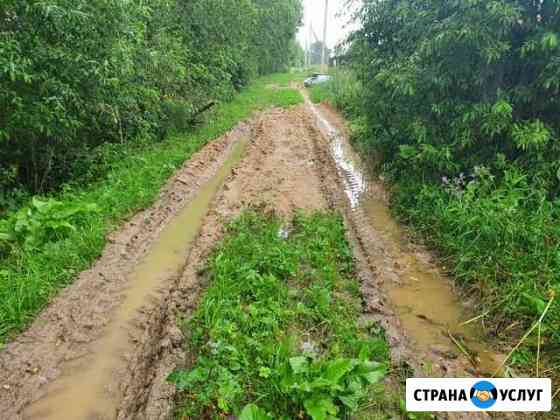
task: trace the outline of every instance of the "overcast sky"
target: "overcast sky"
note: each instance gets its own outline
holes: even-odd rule
[[[344,39],[351,29],[347,25],[348,17],[345,8],[346,0],[329,0],[329,12],[327,40],[327,47],[332,48],[339,42]],[[323,27],[325,0],[304,0],[305,11],[304,18],[304,24],[298,34],[298,39],[303,47],[305,48],[307,38],[309,31],[309,25],[312,24],[314,31],[321,41],[323,34]],[[340,16],[341,12],[344,16]]]

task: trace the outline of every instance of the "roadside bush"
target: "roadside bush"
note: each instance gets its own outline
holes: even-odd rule
[[[362,27],[351,36],[345,59],[363,87],[358,99],[347,105],[343,92],[337,105],[354,116],[354,141],[394,186],[394,200],[399,214],[420,229],[445,256],[460,282],[480,294],[482,304],[489,309],[497,331],[520,322],[520,332],[542,312],[551,292],[560,287],[558,251],[560,240],[558,205],[560,186],[559,134],[560,122],[556,115],[560,105],[560,51],[559,38],[560,10],[555,2],[535,2],[496,0],[442,1],[366,0],[354,15]],[[560,307],[555,303],[546,318],[546,348],[551,350],[560,343],[558,333]]]
[[[352,118],[359,116],[362,110],[361,103],[362,84],[357,78],[355,73],[346,69],[335,69],[330,74],[332,79],[325,83],[313,86],[311,90],[311,100],[315,103],[326,101],[344,112],[345,115]]]
[[[51,194],[51,198],[20,196],[0,222],[0,347],[25,328],[62,288],[70,284],[82,270],[86,269],[101,255],[109,233],[140,210],[148,207],[157,199],[160,189],[172,173],[204,145],[227,132],[254,112],[273,106],[284,106],[293,101],[293,92],[288,88],[289,82],[300,75],[271,75],[252,82],[230,102],[218,104],[208,116],[206,122],[187,132],[171,135],[161,142],[137,141],[129,145],[118,143],[105,143],[95,149],[87,168],[103,174],[102,178],[92,182],[96,174],[82,173],[80,181],[65,185],[59,192]],[[265,89],[270,83],[277,83],[286,89]],[[39,211],[45,201],[50,209],[46,213]],[[17,200],[28,202],[26,206],[17,205]],[[75,228],[67,227],[66,222]],[[299,102],[304,102],[300,95]]]
[[[514,164],[523,170],[531,183],[545,188],[551,198],[559,193],[558,171],[560,163],[556,158],[560,149],[556,140],[560,127],[554,111],[560,104],[559,85],[553,75],[560,71],[559,48],[557,34],[560,11],[547,3],[516,1],[453,1],[443,4],[439,1],[407,1],[393,0],[380,2],[366,1],[359,14],[363,28],[355,34],[351,54],[358,75],[364,86],[365,111],[371,127],[375,130],[375,147],[383,150],[386,162],[392,166],[396,176],[413,174],[422,179],[438,180],[442,177],[471,172],[475,165],[484,165],[496,176],[502,178],[507,165]]]
[[[81,223],[87,215],[98,211],[97,205],[93,203],[89,204],[79,203],[72,204],[60,202],[53,199],[43,201],[33,197],[31,205],[22,208],[7,219],[0,221],[0,248],[4,250],[22,248],[29,250],[37,249],[47,242],[56,241],[66,237],[69,232],[76,231],[76,225]]]
[[[525,320],[529,322],[538,318],[550,297],[549,291],[560,293],[558,274],[560,270],[560,235],[558,205],[547,200],[545,192],[530,188],[525,178],[512,170],[506,173],[506,180],[498,185],[492,180],[477,179],[467,183],[459,178],[437,185],[401,181],[393,196],[396,210],[434,245],[439,249],[459,284],[467,287],[483,299],[485,305],[491,312],[494,320],[491,324],[493,334],[498,335],[515,320]],[[553,343],[560,342],[560,307],[556,303],[548,313],[543,331],[552,341],[545,344],[542,348],[553,350]]]

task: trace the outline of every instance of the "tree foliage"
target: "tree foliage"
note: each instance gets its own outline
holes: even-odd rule
[[[153,0],[149,2],[132,0],[4,0],[0,5],[0,188],[4,192],[22,185],[34,193],[47,191],[88,171],[99,149],[108,144],[129,144],[142,139],[154,140],[163,137],[168,130],[189,119],[197,109],[212,99],[227,99],[256,75],[279,70],[288,63],[293,39],[302,17],[301,0]]]
[[[560,125],[557,114],[560,104],[560,46],[558,42],[560,19],[560,1],[464,0],[392,0],[365,2],[358,16],[364,27],[354,36],[353,54],[367,91],[367,112],[385,159],[398,171],[409,173],[412,161],[415,173],[433,179],[472,171],[476,165],[485,165],[497,175],[503,174],[504,161],[524,169],[534,183],[548,190],[552,197],[560,192],[557,174],[560,163],[557,158],[560,148],[557,141]]]
[[[311,65],[321,65],[322,63],[323,52],[324,44],[322,41],[315,41],[310,45],[309,54],[309,60]],[[331,55],[331,50],[327,47],[325,47],[325,55],[327,62]]]

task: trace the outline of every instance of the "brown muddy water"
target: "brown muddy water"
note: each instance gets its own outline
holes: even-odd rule
[[[411,335],[417,347],[425,352],[436,351],[447,356],[460,353],[469,360],[474,370],[471,372],[483,376],[492,376],[500,366],[499,356],[485,345],[482,336],[475,328],[475,322],[464,324],[474,317],[460,302],[451,285],[451,280],[443,275],[426,261],[412,249],[404,231],[392,216],[385,201],[369,197],[364,200],[362,205],[370,223],[383,237],[386,250],[395,262],[399,273],[399,283],[388,285],[387,292],[407,333]]]
[[[465,323],[475,316],[460,302],[451,282],[435,265],[430,263],[430,257],[426,252],[417,250],[410,242],[404,230],[392,216],[380,183],[367,179],[367,172],[343,135],[326,117],[321,109],[306,98],[307,105],[315,117],[320,129],[330,141],[330,152],[336,164],[351,209],[359,223],[368,223],[376,234],[376,250],[368,250],[379,273],[387,279],[382,283],[390,306],[395,313],[402,327],[405,339],[412,341],[412,345],[421,360],[423,354],[434,354],[450,359],[462,358],[460,373],[484,376],[491,376],[500,368],[500,356],[485,344],[481,334],[476,328],[477,322]],[[425,375],[433,374],[428,361],[424,365]]]
[[[105,388],[120,365],[130,345],[127,328],[133,321],[144,304],[163,286],[181,270],[190,247],[199,232],[201,224],[209,209],[212,200],[233,168],[241,159],[248,143],[248,139],[241,139],[234,144],[226,161],[217,173],[201,188],[196,196],[168,224],[141,262],[129,276],[129,286],[123,301],[115,313],[102,338],[92,345],[89,355],[67,364],[60,378],[48,385],[46,396],[33,404],[24,411],[24,418],[29,419],[53,420],[104,419],[115,418],[118,401],[118,391]]]

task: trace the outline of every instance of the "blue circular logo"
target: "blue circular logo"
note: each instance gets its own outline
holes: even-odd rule
[[[497,400],[498,394],[497,388],[491,383],[487,381],[479,381],[471,388],[470,393],[470,398],[472,403],[477,407],[481,409],[487,409],[491,407],[495,404]]]

